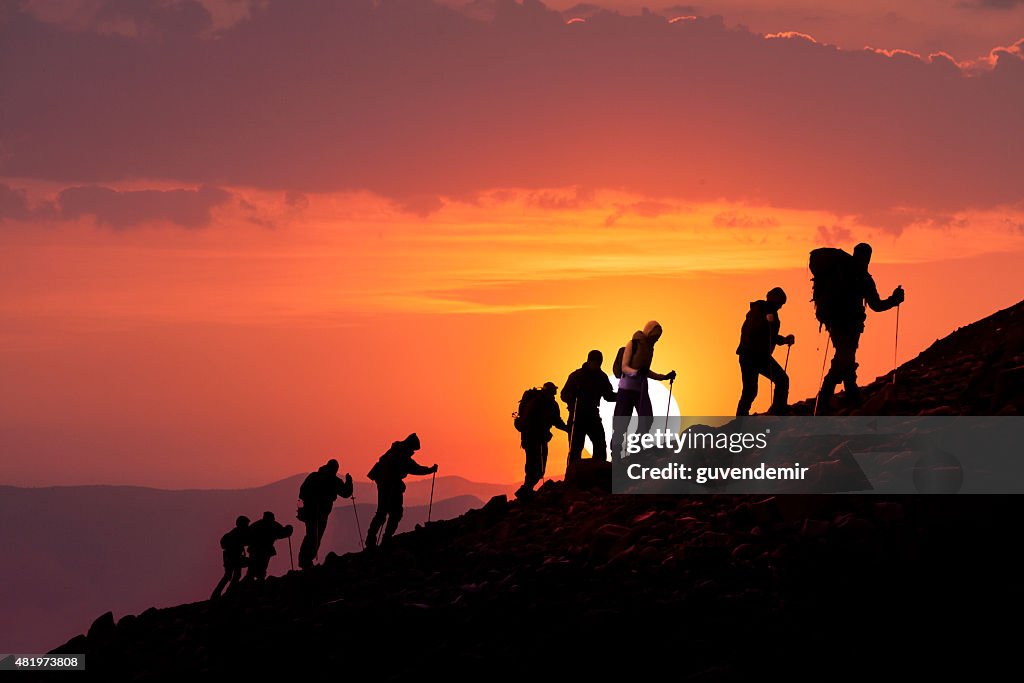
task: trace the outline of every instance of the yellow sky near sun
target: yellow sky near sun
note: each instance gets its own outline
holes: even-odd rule
[[[301,216],[290,214],[277,196],[242,189],[249,206],[218,208],[213,225],[201,230],[149,227],[116,232],[82,223],[0,235],[6,260],[0,272],[0,366],[12,390],[0,397],[0,425],[11,445],[34,458],[0,463],[4,483],[145,483],[162,486],[256,485],[312,466],[336,453],[359,477],[391,440],[415,429],[425,440],[424,460],[444,462],[446,471],[479,480],[512,481],[521,475],[521,452],[509,417],[523,388],[551,379],[560,385],[591,348],[603,349],[607,359],[649,318],[658,318],[666,328],[654,367],[679,371],[676,396],[685,414],[731,414],[740,388],[734,348],[747,303],[779,284],[791,294],[781,320],[798,337],[790,363],[795,400],[811,395],[816,387],[823,351],[810,305],[806,257],[828,235],[875,244],[874,274],[884,295],[901,283],[909,294],[902,314],[901,357],[905,360],[954,328],[1024,298],[1017,267],[1024,244],[1019,215],[1008,210],[954,216],[948,228],[912,226],[899,235],[858,228],[850,219],[822,213],[720,203],[695,205],[653,201],[612,192],[586,195],[570,190],[492,192],[471,202],[448,202],[440,211],[422,218],[398,212],[382,200],[362,195],[313,195]],[[868,381],[892,367],[893,319],[891,315],[870,317],[861,354],[861,377]],[[252,225],[253,214],[277,227]],[[87,462],[72,453],[96,452]],[[766,386],[754,409],[767,403]]]

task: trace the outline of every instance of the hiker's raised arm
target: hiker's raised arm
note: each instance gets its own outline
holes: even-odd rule
[[[895,307],[902,303],[904,299],[902,287],[898,287],[889,298],[882,300],[878,294],[877,287],[872,277],[867,275],[864,294],[865,298],[865,302],[874,312],[883,312]]]
[[[435,471],[432,467],[421,465],[410,458],[407,470],[410,474],[417,475],[424,475],[433,473]]]
[[[616,402],[617,395],[609,379],[605,375],[603,382],[602,397],[609,402]]]
[[[352,496],[354,488],[350,472],[346,476],[344,480],[338,479],[337,490],[338,495],[343,498],[349,498]]]

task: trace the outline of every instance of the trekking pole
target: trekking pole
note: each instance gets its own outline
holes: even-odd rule
[[[288,537],[289,550],[290,558],[291,571],[294,571],[294,557],[291,538],[291,534]]]
[[[434,492],[434,488],[436,477],[436,469],[432,474],[432,479],[430,495],[428,507],[428,518],[427,520],[428,524],[431,520],[432,508],[432,501]]]
[[[365,547],[361,531],[361,526],[359,520],[357,508],[354,495],[352,495],[351,498],[357,529],[358,536],[361,550],[365,550]]]
[[[575,427],[576,426],[578,402],[578,396],[574,398],[573,407],[573,411],[571,417],[571,424],[569,434],[569,451],[567,455],[566,472],[568,471],[571,453],[573,449],[573,443]]]
[[[674,383],[674,379],[670,379],[670,391],[666,408],[665,425],[665,430],[667,434],[668,428],[668,421],[669,415],[672,399],[672,395]]]
[[[900,305],[897,305],[896,326],[894,349],[894,357],[892,377],[892,383],[894,387],[896,383],[897,358],[899,331],[900,309]]]
[[[821,390],[823,386],[823,380],[825,369],[825,365],[830,342],[831,341],[830,336],[827,337],[826,346],[823,359],[821,374],[819,382],[819,390],[817,393],[815,401],[813,416],[817,416],[818,412]]]
[[[788,371],[788,363],[790,354],[791,346],[792,345],[787,345],[787,350],[785,362],[784,367],[784,373]]]

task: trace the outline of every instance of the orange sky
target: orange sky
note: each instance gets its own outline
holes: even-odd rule
[[[666,330],[655,367],[679,370],[676,395],[685,414],[730,414],[740,390],[734,347],[747,302],[779,284],[791,294],[781,319],[798,338],[790,363],[794,398],[812,395],[821,367],[821,343],[810,305],[806,253],[823,242],[821,214],[739,205],[673,205],[622,211],[637,199],[608,191],[570,209],[538,208],[536,193],[505,190],[473,204],[452,203],[427,218],[411,217],[364,195],[311,195],[303,220],[273,229],[254,229],[225,207],[205,231],[183,231],[161,225],[117,234],[84,222],[30,235],[5,234],[0,362],[9,390],[0,395],[0,425],[5,441],[2,481],[19,484],[108,482],[179,486],[250,486],[306,469],[333,455],[360,477],[391,440],[415,429],[424,440],[423,460],[442,463],[445,471],[481,480],[513,481],[520,475],[521,455],[510,418],[522,389],[551,379],[560,385],[593,346],[608,356],[649,318],[659,318]],[[855,237],[875,243],[874,273],[883,293],[902,283],[909,295],[902,312],[901,357],[905,360],[939,336],[1024,297],[1018,274],[1024,234],[1005,230],[1006,212],[969,214],[974,239],[930,228],[910,228],[897,237],[877,231],[851,229]],[[894,316],[871,316],[861,352],[861,377],[869,380],[891,368]],[[246,199],[273,212],[276,196],[247,190]],[[574,190],[548,191],[546,198],[575,196]],[[764,391],[754,409],[768,402]]]
[[[353,0],[344,3],[66,0],[21,3],[0,9],[0,63],[18,65],[0,73],[0,337],[0,484],[124,483],[172,487],[248,487],[313,468],[333,456],[360,478],[391,441],[416,430],[425,444],[421,460],[473,479],[512,483],[522,476],[522,454],[510,417],[524,388],[551,380],[560,384],[594,347],[608,359],[647,319],[658,318],[666,329],[654,367],[680,373],[674,392],[685,414],[731,414],[740,391],[735,346],[747,304],[778,284],[789,292],[782,330],[798,337],[790,363],[794,400],[815,393],[823,351],[811,308],[807,253],[816,246],[874,243],[873,271],[883,295],[905,286],[899,358],[905,360],[959,326],[1024,298],[1018,266],[1024,253],[1024,194],[1019,178],[1024,139],[1024,4],[998,1],[880,3],[738,0],[644,13],[630,0],[562,12],[570,3]],[[891,369],[895,315],[870,315],[860,354],[863,381]]]

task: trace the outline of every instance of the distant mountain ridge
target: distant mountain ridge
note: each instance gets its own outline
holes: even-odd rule
[[[119,612],[137,611],[152,605],[168,605],[207,598],[222,571],[219,539],[242,513],[255,520],[266,510],[273,511],[281,523],[297,526],[292,548],[297,555],[303,527],[295,518],[298,487],[305,475],[300,474],[256,488],[223,490],[166,490],[146,487],[94,485],[29,488],[0,486],[0,539],[5,559],[0,569],[0,646],[11,651],[43,651],[50,642],[69,636],[78,622],[91,620],[97,612],[117,606]],[[478,483],[456,476],[440,476],[436,481],[432,519],[457,516],[497,494],[511,491],[515,486]],[[343,553],[360,549],[355,517],[350,500],[338,499],[322,545],[321,559],[329,552]],[[431,481],[429,477],[408,480],[407,510],[399,530],[407,530],[426,520]],[[360,526],[364,535],[377,503],[374,484],[356,481],[355,486]],[[280,541],[269,569],[272,575],[289,570],[288,541]]]

